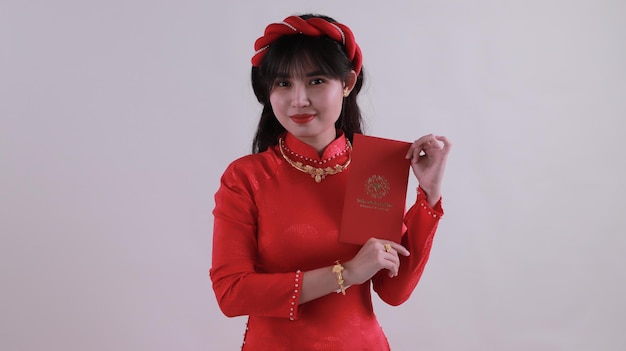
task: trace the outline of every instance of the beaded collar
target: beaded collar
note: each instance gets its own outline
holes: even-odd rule
[[[286,133],[279,138],[278,149],[284,159],[293,167],[304,173],[310,174],[313,179],[319,183],[327,176],[343,172],[349,166],[351,159],[351,144],[345,137],[343,133],[326,147],[321,157],[313,147],[299,140],[289,133]]]

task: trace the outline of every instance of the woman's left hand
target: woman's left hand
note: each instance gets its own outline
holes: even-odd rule
[[[430,134],[421,137],[413,142],[406,155],[406,158],[411,160],[411,166],[421,188],[425,191],[428,198],[429,205],[433,206],[439,201],[441,194],[442,181],[445,170],[448,154],[452,145],[445,136],[437,136]]]

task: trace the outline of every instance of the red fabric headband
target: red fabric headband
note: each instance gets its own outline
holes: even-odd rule
[[[329,22],[322,18],[312,18],[305,20],[297,16],[291,16],[284,19],[283,22],[269,24],[266,28],[263,36],[257,39],[254,45],[255,53],[251,60],[253,66],[258,67],[261,63],[266,50],[272,42],[284,35],[288,35],[301,34],[314,37],[319,37],[323,35],[327,35],[334,40],[342,43],[345,48],[348,58],[352,61],[356,73],[359,74],[362,66],[362,56],[360,48],[356,43],[352,31],[346,26],[337,22]]]

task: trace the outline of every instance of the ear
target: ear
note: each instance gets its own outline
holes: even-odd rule
[[[343,83],[344,89],[344,96],[347,96],[353,89],[356,83],[357,79],[357,75],[355,71],[351,70],[347,75]]]

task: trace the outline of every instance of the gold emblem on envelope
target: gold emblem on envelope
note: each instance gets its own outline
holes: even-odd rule
[[[373,175],[367,179],[365,186],[365,190],[368,195],[376,199],[380,199],[386,196],[390,189],[389,182],[383,176],[377,175]]]

